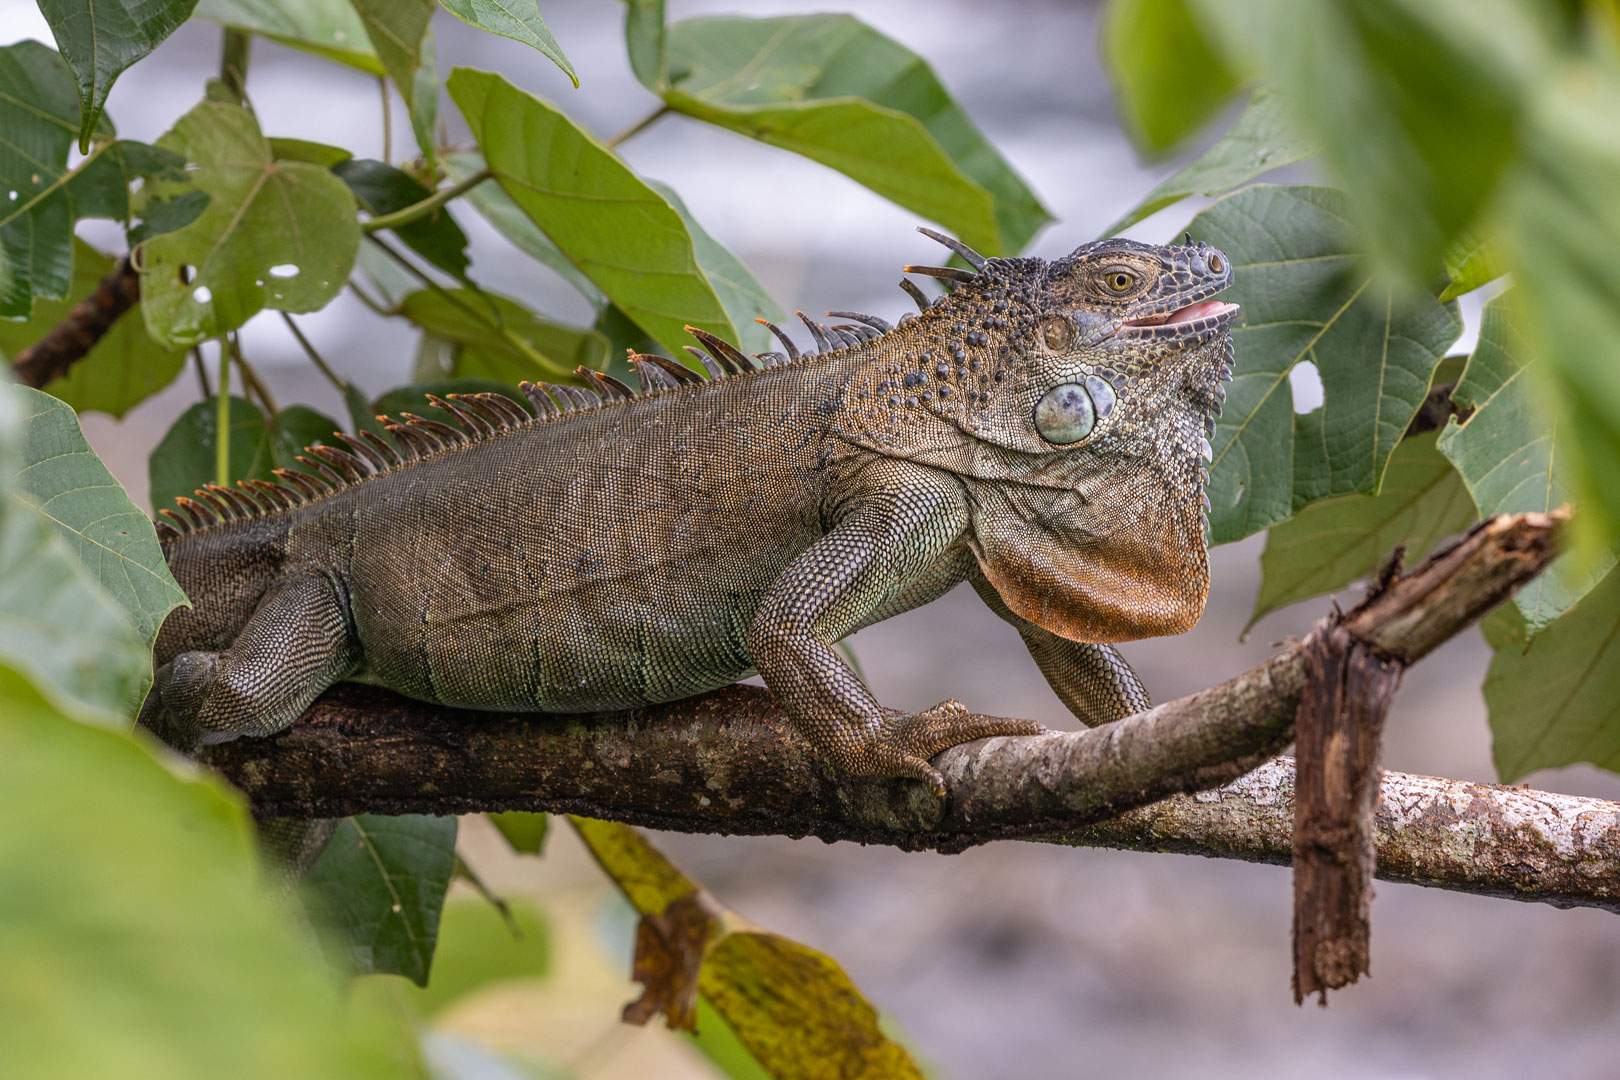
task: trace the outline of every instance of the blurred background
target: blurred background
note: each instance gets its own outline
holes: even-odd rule
[[[742,916],[833,955],[937,1075],[962,1079],[1120,1074],[1285,1077],[1613,1076],[1620,995],[1620,918],[1589,910],[1568,911],[1382,884],[1374,908],[1373,979],[1336,995],[1329,1009],[1293,1006],[1289,986],[1290,879],[1287,870],[1186,857],[1001,844],[947,857],[806,841],[658,835],[666,852]],[[924,56],[963,106],[1058,218],[1029,252],[1052,257],[1094,237],[1183,160],[1142,163],[1120,130],[1099,61],[1094,3],[885,1],[843,6]],[[674,185],[702,225],[743,259],[787,310],[862,309],[892,318],[911,305],[895,287],[900,264],[939,258],[911,215],[822,166],[695,122],[666,116],[620,150],[639,173]],[[483,819],[468,819],[462,832],[468,859],[496,890],[536,899],[551,924],[554,977],[487,990],[441,1014],[435,1052],[451,1057],[479,1043],[586,1078],[713,1076],[692,1047],[661,1029],[618,1025],[618,1007],[637,993],[628,978],[632,917],[565,829],[554,829],[543,860],[515,858]],[[852,643],[879,699],[909,709],[955,695],[977,709],[1073,727],[1009,628],[961,589],[934,605],[862,632]],[[602,137],[629,127],[657,104],[631,77],[622,42],[623,5],[611,0],[546,0],[541,12],[582,77],[580,90],[532,49],[437,18],[440,73],[461,62],[490,69],[555,102]],[[1213,551],[1213,588],[1203,622],[1190,634],[1125,649],[1158,701],[1193,691],[1243,670],[1329,610],[1326,598],[1272,614],[1239,640],[1254,602],[1262,537]],[[1410,671],[1386,730],[1385,766],[1480,781],[1495,780],[1480,687],[1490,652],[1471,632]],[[294,134],[381,157],[378,86],[372,78],[260,39],[255,41],[247,90],[266,135]],[[107,106],[124,136],[153,141],[199,97],[218,64],[219,30],[193,22],[117,81]],[[323,354],[372,394],[408,381],[416,333],[407,322],[380,320],[347,295],[300,323]],[[473,212],[460,212],[479,282],[562,320],[589,323],[591,310],[568,286],[503,241]],[[199,392],[186,375],[119,421],[85,415],[86,434],[138,503],[145,504],[147,452]],[[343,404],[269,313],[243,330],[244,349],[277,397],[343,416]],[[1530,777],[1535,787],[1620,798],[1620,778],[1582,767]],[[51,37],[31,0],[0,0],[0,44]],[[1159,243],[1178,233],[1200,204],[1195,200],[1140,223],[1128,234]],[[671,21],[740,6],[670,0]],[[774,0],[741,5],[751,15],[804,13],[808,7]],[[1465,352],[1477,333],[1478,293],[1464,299]],[[1321,402],[1303,368],[1294,387],[1302,411]],[[122,236],[87,222],[81,234],[115,251]],[[411,145],[403,105],[394,101],[394,148]],[[446,102],[451,142],[465,130]]]

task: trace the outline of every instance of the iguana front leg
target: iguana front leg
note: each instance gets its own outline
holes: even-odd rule
[[[1014,613],[980,572],[970,578],[976,591],[994,612],[1017,629],[1032,657],[1057,696],[1078,720],[1090,727],[1109,722],[1151,708],[1151,700],[1137,675],[1114,647],[1107,644],[1072,642],[1048,631]]]
[[[908,777],[924,780],[937,795],[945,795],[944,778],[927,760],[948,747],[987,736],[1037,734],[1045,729],[1034,722],[974,716],[952,698],[921,712],[891,718],[838,655],[832,644],[868,621],[870,615],[932,565],[965,530],[968,515],[960,487],[934,472],[896,466],[866,478],[873,486],[828,534],[794,560],[778,578],[754,618],[747,641],[755,667],[807,740],[840,769],[851,774]]]

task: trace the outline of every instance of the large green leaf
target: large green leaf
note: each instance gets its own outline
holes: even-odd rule
[[[1402,301],[1392,286],[1376,284],[1357,254],[1344,219],[1344,198],[1332,189],[1257,185],[1227,196],[1198,215],[1189,227],[1193,236],[1225,250],[1233,264],[1235,285],[1225,297],[1243,306],[1242,322],[1235,331],[1235,376],[1212,445],[1210,520],[1215,543],[1235,540],[1283,520],[1313,500],[1354,493],[1376,494],[1389,457],[1428,391],[1433,370],[1462,328],[1456,308],[1421,296]],[[1288,374],[1303,361],[1314,365],[1324,389],[1324,407],[1296,422]]]
[[[419,70],[425,65],[432,70],[434,53],[428,26],[437,7],[435,0],[350,0],[386,74],[410,109],[414,129],[420,143],[426,138],[425,152],[431,152],[432,134],[437,103],[437,81],[435,76],[432,94],[425,93],[418,80]]]
[[[677,1026],[684,1002],[694,1004],[693,991],[712,1006],[746,1050],[775,1080],[921,1080],[922,1074],[904,1048],[883,1035],[876,1012],[833,959],[800,944],[761,930],[722,908],[636,831],[625,825],[574,817],[570,819],[591,853],[643,918],[637,941],[636,977],[647,986],[639,1006],[654,1004]],[[697,987],[691,987],[689,972],[697,966]]]
[[[181,153],[193,167],[194,186],[211,196],[207,208],[186,227],[149,239],[141,248],[143,314],[155,338],[189,346],[236,328],[265,306],[294,313],[320,310],[341,291],[352,268],[360,235],[354,199],[341,180],[322,167],[302,162],[276,161],[251,112],[232,104],[204,101],[182,117],[157,145]],[[151,185],[161,197],[170,187],[165,182]]]
[[[1612,570],[1579,604],[1532,638],[1517,608],[1505,604],[1483,622],[1486,637],[1494,651],[1484,688],[1494,740],[1492,753],[1502,781],[1509,784],[1534,771],[1585,761],[1620,772],[1620,620],[1620,570]]]
[[[335,951],[343,966],[357,974],[401,974],[421,986],[427,986],[444,901],[453,866],[457,823],[453,817],[363,815],[346,819],[304,879],[304,896],[318,925],[327,933],[326,945]]]
[[[229,480],[270,479],[274,468],[297,468],[296,456],[314,442],[333,443],[338,424],[326,416],[304,406],[285,407],[269,422],[258,406],[234,395],[229,403]],[[216,481],[217,399],[194,403],[170,428],[149,457],[149,492],[154,508],[172,507],[176,496],[190,496],[199,486]]]
[[[1152,153],[1164,153],[1203,125],[1239,87],[1237,77],[1207,40],[1186,0],[1111,0],[1106,9],[1101,33],[1103,54],[1118,97],[1126,128],[1143,148]]]
[[[478,28],[531,46],[555,63],[569,78],[575,87],[580,86],[577,74],[541,18],[535,0],[440,0],[440,5],[463,22]]]
[[[557,246],[513,200],[500,184],[486,182],[475,187],[463,197],[499,232],[517,248],[557,273],[599,309],[609,304],[606,296]],[[458,151],[443,156],[440,161],[451,181],[461,182],[486,167],[483,155],[475,151]]]
[[[1567,440],[1566,463],[1580,497],[1576,525],[1582,539],[1612,546],[1620,538],[1620,377],[1620,365],[1614,361],[1620,336],[1620,269],[1613,256],[1620,242],[1620,139],[1616,139],[1616,117],[1620,115],[1620,75],[1610,62],[1584,62],[1552,75],[1529,132],[1526,159],[1514,178],[1503,234],[1517,291],[1522,295],[1527,339],[1545,365],[1539,374]]]
[[[1427,281],[1447,244],[1476,219],[1494,192],[1517,147],[1526,104],[1551,67],[1558,6],[1525,0],[1267,0],[1195,0],[1194,9],[1231,55],[1242,56],[1265,81],[1277,83],[1298,105],[1301,119],[1321,140],[1323,158],[1350,195],[1349,214],[1361,228],[1370,252],[1405,271],[1412,281]]]
[[[194,16],[232,28],[256,33],[292,47],[301,49],[376,75],[384,74],[383,66],[368,38],[365,25],[347,0],[197,0]]]
[[[575,371],[581,364],[599,368],[606,358],[607,340],[592,330],[570,327],[540,319],[517,301],[491,293],[477,293],[465,289],[440,292],[423,290],[407,296],[400,307],[403,315],[430,333],[465,347],[449,375],[492,379],[513,388],[521,379],[576,382]]]
[[[80,95],[81,120],[79,131],[80,151],[87,150],[111,85],[124,70],[151,52],[189,17],[197,0],[39,0],[39,8],[51,27],[59,49],[74,75]]]
[[[399,211],[430,197],[432,193],[425,185],[404,171],[382,162],[368,159],[349,159],[333,166],[333,170],[350,188],[362,208],[375,217]],[[440,206],[432,213],[391,230],[405,243],[434,266],[465,282],[470,261],[466,253],[467,237],[451,215],[448,206]]]
[[[284,909],[263,887],[241,799],[204,774],[170,770],[133,736],[73,723],[50,706],[16,673],[0,666],[0,816],[21,826],[0,831],[0,1037],[7,1075],[112,1080],[284,1080],[375,1080],[416,1075],[407,1031],[377,1015],[347,1008],[342,991]]]
[[[6,200],[0,213],[0,318],[28,318],[32,296],[60,298],[68,294],[71,270],[71,231],[75,215],[69,199],[60,197],[66,180],[68,152],[79,129],[79,103],[71,71],[58,54],[37,42],[26,41],[0,49],[0,199]],[[101,134],[111,135],[111,125],[103,122]]]
[[[641,84],[652,92],[661,94],[668,86],[666,13],[664,0],[627,0],[625,29],[626,49],[633,73]]]
[[[597,287],[665,347],[675,352],[688,338],[682,326],[689,324],[735,342],[738,334],[698,261],[693,238],[675,208],[569,118],[549,104],[523,92],[496,74],[458,67],[448,79],[447,88],[466,119],[491,168],[510,197]]]
[[[16,470],[10,481],[14,495],[32,504],[55,526],[95,581],[121,604],[149,648],[165,615],[187,600],[168,570],[150,521],[129,499],[126,492],[85,442],[77,417],[69,406],[42,391],[17,386],[21,404],[20,439],[13,453]]]
[[[166,347],[153,341],[139,317],[120,318],[68,372],[48,385],[48,392],[79,411],[96,410],[119,416],[171,382],[185,361],[185,351]],[[114,269],[115,261],[75,238],[72,283],[67,300],[53,301],[35,297],[30,320],[20,323],[0,320],[0,358],[11,360],[41,338],[77,304],[92,295],[103,277]]]
[[[648,180],[649,185],[666,199],[681,217],[691,236],[697,261],[739,334],[735,342],[746,352],[762,352],[774,347],[771,335],[756,319],[763,318],[779,323],[785,321],[784,313],[743,262],[732,252],[712,237],[692,215],[676,191],[660,181]]]
[[[1405,544],[1408,563],[1424,555],[1443,539],[1468,527],[1475,519],[1475,511],[1459,476],[1435,449],[1436,434],[1429,433],[1401,440],[1390,459],[1379,495],[1351,495],[1319,501],[1270,529],[1261,561],[1262,580],[1249,626],[1277,608],[1341,588],[1375,569],[1396,545]]]
[[[826,164],[887,198],[941,224],[987,255],[1016,255],[1051,216],[945,89],[927,63],[912,51],[849,15],[815,15],[762,19],[729,16],[687,20],[668,27],[667,52],[671,84],[662,96],[673,109]]]
[[[1533,364],[1523,335],[1518,288],[1495,297],[1484,306],[1478,345],[1452,395],[1454,402],[1474,412],[1462,425],[1453,418],[1440,438],[1440,448],[1461,475],[1481,516],[1529,511],[1547,512],[1573,500],[1568,465],[1571,455],[1568,433],[1562,430],[1557,413],[1546,408],[1534,380],[1541,364]],[[1568,553],[1515,593],[1514,599],[1532,636],[1579,601],[1616,562],[1612,549],[1598,558]]]
[[[1273,89],[1257,89],[1246,108],[1226,134],[1199,157],[1156,186],[1148,196],[1103,232],[1106,237],[1117,234],[1135,223],[1191,195],[1217,195],[1279,168],[1315,154],[1315,140],[1299,132],[1289,113],[1286,100]]]

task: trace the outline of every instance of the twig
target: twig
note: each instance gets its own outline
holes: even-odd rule
[[[346,393],[351,385],[340,377],[324,360],[288,313],[283,310],[280,314],[283,320],[308,357],[326,379],[341,393]]]
[[[200,347],[193,346],[189,351],[200,387],[202,398],[206,400],[213,397],[213,393]]]
[[[617,134],[603,141],[603,145],[610,149],[616,148],[633,136],[638,134],[665,115],[673,111],[666,103],[648,115]]]
[[[72,365],[89,353],[125,312],[138,301],[140,294],[140,276],[126,256],[121,258],[113,270],[103,277],[89,297],[80,302],[37,343],[22,350],[15,357],[13,367],[17,380],[30,387],[40,388],[64,376]]]
[[[216,396],[216,429],[215,433],[216,453],[216,483],[221,486],[229,486],[230,436],[230,374],[231,351],[222,340],[219,346],[218,392]]]
[[[275,401],[257,372],[246,360],[240,344],[240,332],[230,334],[228,338],[233,359],[240,372],[244,387],[255,396],[271,419],[279,410]]]
[[[395,229],[429,215],[445,204],[494,176],[491,168],[485,167],[448,187],[437,189],[427,198],[392,213],[372,218],[362,224],[362,230],[368,234],[387,229]]]
[[[352,277],[347,283],[350,289],[363,305],[379,316],[390,318],[400,315],[399,309],[387,306],[371,297],[364,291]]]
[[[389,82],[385,75],[377,76],[381,97],[382,127],[382,161],[386,164],[391,164],[392,159],[391,146],[391,99]]]
[[[1205,790],[1237,779],[1287,745],[1305,676],[1303,646],[1296,643],[1249,672],[1203,692],[1093,730],[986,740],[948,750],[934,759],[951,791],[942,805],[915,783],[835,774],[796,733],[766,690],[741,686],[670,704],[593,717],[473,713],[412,702],[373,688],[346,684],[326,694],[297,725],[277,737],[206,747],[199,756],[244,790],[258,815],[311,818],[366,812],[443,814],[512,809],[575,813],[680,831],[804,836],[953,851],[999,838],[1177,848],[1246,858],[1287,859],[1291,809],[1263,834],[1232,837],[1186,825],[1173,843],[1153,831],[1153,822],[1202,802],[1181,798],[1136,811],[1171,794]],[[1472,622],[1549,562],[1562,515],[1528,514],[1495,518],[1346,615],[1340,626],[1388,655],[1414,660]],[[1473,849],[1397,847],[1410,856],[1379,870],[1451,889],[1620,908],[1620,828],[1583,833],[1581,844],[1538,840],[1504,826],[1482,831]],[[1456,784],[1471,800],[1453,821],[1504,822],[1500,789]],[[1575,799],[1574,806],[1620,824],[1620,804]],[[1518,858],[1533,845],[1540,861]]]

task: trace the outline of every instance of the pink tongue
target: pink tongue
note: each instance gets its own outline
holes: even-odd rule
[[[1171,313],[1164,324],[1171,324],[1192,321],[1208,316],[1216,314],[1228,305],[1218,301],[1205,301],[1188,306]]]

